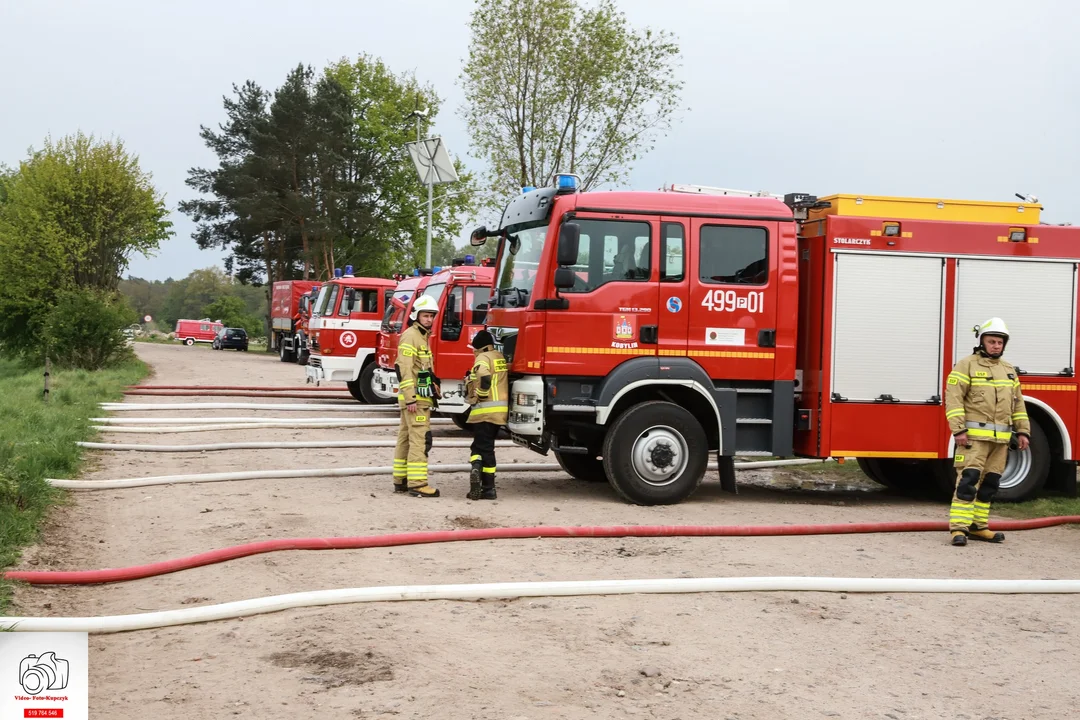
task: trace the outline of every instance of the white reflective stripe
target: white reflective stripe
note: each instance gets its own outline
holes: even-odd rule
[[[1012,425],[1000,425],[989,423],[983,423],[968,421],[966,423],[966,427],[972,429],[980,429],[991,430],[995,432],[1012,432]]]

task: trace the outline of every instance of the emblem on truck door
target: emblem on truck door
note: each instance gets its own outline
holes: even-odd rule
[[[622,349],[632,349],[639,346],[635,340],[636,333],[637,317],[632,315],[616,315],[614,318],[614,327],[613,332],[614,340],[610,347]]]
[[[668,311],[673,313],[677,313],[681,311],[682,305],[681,299],[677,297],[669,297],[666,304]]]

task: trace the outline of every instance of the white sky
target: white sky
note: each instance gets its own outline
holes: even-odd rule
[[[910,0],[906,2],[743,0],[620,0],[632,24],[672,30],[682,46],[685,111],[671,132],[636,167],[629,186],[645,190],[676,182],[782,192],[855,193],[1011,201],[1014,192],[1035,193],[1045,205],[1044,221],[1080,223],[1080,122],[1080,12],[1066,0],[1029,0],[1024,4],[999,0]],[[152,279],[181,278],[194,269],[220,263],[223,253],[199,250],[190,236],[194,225],[174,208],[190,194],[184,183],[187,168],[214,164],[198,136],[198,127],[222,121],[221,97],[248,78],[274,90],[297,63],[315,65],[364,52],[380,57],[396,72],[412,70],[446,99],[436,127],[454,154],[467,155],[468,131],[456,113],[463,97],[456,80],[468,46],[469,0],[371,2],[354,0],[176,2],[121,0],[86,2],[0,0],[0,161],[13,166],[48,134],[58,136],[78,130],[123,138],[165,194],[177,235],[154,258],[134,258],[130,273]]]

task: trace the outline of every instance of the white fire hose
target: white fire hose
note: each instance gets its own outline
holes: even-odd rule
[[[100,403],[101,409],[108,412],[123,411],[169,411],[192,410],[238,410],[242,409],[271,411],[328,411],[374,413],[400,413],[398,405],[362,405],[356,402],[342,403],[182,403]]]
[[[395,586],[322,590],[263,597],[206,606],[127,615],[90,617],[0,617],[0,629],[27,632],[71,632],[110,633],[150,629],[250,616],[298,608],[357,603],[444,600],[469,601],[496,599],[637,594],[671,594],[721,592],[945,593],[1010,594],[1080,594],[1080,580],[1043,580],[787,577],[729,577],[529,582]]]

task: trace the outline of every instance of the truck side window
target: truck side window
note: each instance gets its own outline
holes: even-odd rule
[[[490,288],[484,287],[471,286],[466,289],[466,308],[469,312],[469,325],[482,325],[486,322],[487,304],[491,294]]]
[[[378,291],[373,289],[363,289],[357,288],[355,291],[355,299],[351,307],[347,307],[347,302],[343,299],[339,312],[339,316],[347,317],[352,313],[373,313],[377,312],[378,300]]]
[[[451,303],[447,302],[443,320],[443,325],[449,327],[457,327],[461,325],[463,296],[464,290],[459,286],[452,289],[450,295],[454,298],[453,307],[451,310]]]
[[[649,280],[651,275],[651,225],[645,222],[579,219],[575,221],[581,226],[578,259],[571,269],[577,275],[578,281],[574,288],[563,292],[589,292],[609,282],[644,282]]]
[[[684,270],[685,244],[684,226],[680,223],[663,223],[661,231],[661,264],[660,281],[665,282],[682,282],[685,278]]]
[[[321,314],[328,316],[332,315],[337,304],[337,299],[340,286],[334,283],[327,298],[326,306]]]
[[[722,225],[703,225],[700,230],[699,261],[699,280],[704,283],[764,285],[768,278],[768,267],[767,256],[768,234],[766,229],[761,227],[741,227]]]

